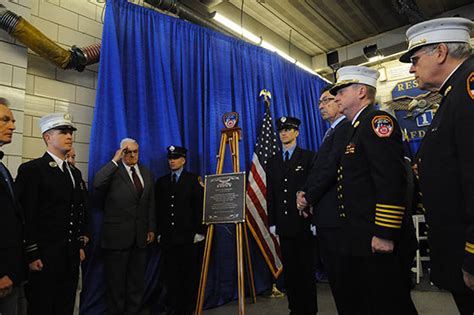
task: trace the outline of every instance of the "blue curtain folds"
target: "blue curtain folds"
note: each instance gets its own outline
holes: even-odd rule
[[[316,150],[327,127],[320,118],[317,107],[320,89],[326,84],[323,80],[300,69],[275,54],[261,48],[196,25],[129,3],[125,0],[107,1],[104,24],[98,85],[90,145],[89,184],[99,168],[112,158],[122,138],[129,137],[136,139],[140,145],[140,162],[150,168],[156,177],[167,174],[166,146],[173,144],[189,148],[186,169],[202,175],[215,173],[222,127],[222,116],[225,112],[234,111],[239,112],[243,138],[239,145],[241,168],[246,171],[250,164],[259,126],[264,112],[264,103],[258,92],[264,88],[272,92],[271,109],[274,119],[286,115],[298,117],[302,120],[298,142],[301,147]],[[206,308],[219,305],[237,297],[237,283],[235,251],[235,228],[231,225],[217,225],[205,299]],[[98,247],[102,214],[99,199],[95,203],[93,215],[95,230],[94,240],[86,267],[81,306],[82,314],[104,314],[105,308],[101,254]],[[146,300],[154,310],[160,309],[159,298],[162,294],[159,274],[159,247],[152,245],[147,271]],[[250,240],[257,291],[267,289],[271,282],[270,274],[255,244]],[[223,172],[233,171],[228,151]]]

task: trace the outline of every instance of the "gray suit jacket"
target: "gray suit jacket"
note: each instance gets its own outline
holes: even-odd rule
[[[153,179],[151,174],[145,167],[138,165],[139,169],[144,181],[144,189],[140,197],[136,191],[135,187],[122,162],[118,162],[118,166],[111,161],[105,165],[96,173],[93,184],[94,191],[101,193],[104,200],[103,206],[104,214],[104,218],[102,227],[101,244],[102,248],[107,249],[121,250],[130,248],[134,245],[141,248],[146,247],[146,242],[147,232],[156,232],[156,225],[154,207]]]

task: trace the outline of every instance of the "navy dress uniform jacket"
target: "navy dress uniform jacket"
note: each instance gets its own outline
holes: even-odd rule
[[[337,170],[339,162],[348,139],[349,133],[352,129],[350,122],[345,119],[337,124],[333,131],[324,141],[320,147],[307,181],[302,190],[306,192],[305,197],[308,203],[314,207],[313,223],[319,228],[329,228],[340,227],[340,218],[338,208],[339,204],[336,191],[337,175]]]
[[[202,222],[203,188],[199,182],[197,175],[183,170],[176,184],[171,183],[171,173],[159,178],[156,183],[155,192],[157,219],[157,227],[158,233],[161,237],[160,243],[164,245],[185,244],[193,244],[195,233],[204,234],[204,228]]]
[[[371,245],[372,236],[395,241],[395,251],[410,251],[416,247],[416,242],[411,214],[405,212],[407,201],[407,183],[401,131],[397,121],[392,116],[369,105],[361,113],[353,125],[353,131],[344,150],[338,170],[338,183],[337,190],[340,203],[339,209],[342,222],[342,233],[343,237],[341,250],[345,254],[356,256],[368,256],[372,254]],[[374,128],[378,129],[378,136]]]
[[[11,174],[7,170],[8,174],[8,179],[12,187],[14,195],[12,195],[6,181],[0,172],[0,202],[1,206],[0,215],[0,258],[0,278],[7,276],[12,280],[15,286],[19,286],[24,276],[23,248],[23,229],[24,217],[20,206],[17,201],[16,192]]]
[[[16,183],[18,190],[19,200],[24,210],[26,223],[26,251],[28,263],[41,258],[43,252],[52,244],[64,243],[67,247],[71,256],[79,263],[79,250],[83,245],[81,238],[84,232],[84,192],[85,188],[82,183],[82,175],[78,169],[70,168],[75,180],[75,187],[73,188],[71,181],[63,172],[49,154],[45,153],[42,157],[22,164],[19,169]]]
[[[306,181],[314,160],[315,154],[311,151],[296,147],[289,161],[284,163],[282,154],[278,153],[269,160],[266,168],[267,184],[267,201],[269,226],[275,225],[277,234],[284,237],[295,237],[302,234],[310,234],[310,221],[299,215],[299,212],[296,206],[296,193],[302,188]]]
[[[443,96],[440,106],[424,138],[417,156],[416,162],[418,167],[423,204],[426,211],[426,218],[429,226],[428,237],[431,260],[431,279],[436,285],[449,290],[457,290],[464,287],[461,268],[474,275],[474,59],[472,56],[457,69],[439,91]]]

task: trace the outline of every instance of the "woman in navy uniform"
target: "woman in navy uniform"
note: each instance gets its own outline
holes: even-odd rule
[[[168,314],[191,315],[195,307],[199,266],[198,243],[204,239],[204,228],[202,220],[203,188],[200,184],[198,176],[185,170],[186,157],[187,149],[177,146],[169,146],[167,155],[170,172],[157,180],[155,188],[158,240],[161,245],[164,263],[162,272],[167,290],[166,304],[169,309]]]
[[[48,151],[40,158],[22,164],[19,169],[16,183],[18,188],[19,200],[25,212],[26,224],[26,253],[30,271],[28,284],[26,286],[26,295],[29,303],[28,308],[28,314],[39,315],[49,314],[54,315],[72,314],[77,286],[80,259],[79,254],[83,244],[81,240],[83,234],[84,188],[80,171],[69,167],[66,161],[66,155],[72,145],[72,134],[76,129],[73,125],[69,114],[55,113],[40,118],[40,127]]]
[[[282,153],[277,154],[268,160],[266,171],[267,177],[267,202],[270,231],[279,236],[282,254],[282,260],[284,271],[284,276],[290,312],[294,314],[317,314],[316,282],[315,278],[314,253],[315,240],[311,231],[310,220],[301,215],[296,207],[296,194],[302,187],[306,181],[315,156],[313,152],[299,148],[296,143],[299,132],[300,119],[292,117],[282,117],[276,122],[282,144]]]

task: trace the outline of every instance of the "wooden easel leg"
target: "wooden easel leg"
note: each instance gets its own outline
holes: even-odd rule
[[[243,227],[244,235],[245,257],[246,255],[247,278],[247,279],[249,283],[250,293],[252,299],[252,303],[256,303],[256,291],[254,281],[253,271],[252,267],[251,260],[249,245],[248,238],[247,227],[244,223]]]
[[[206,238],[206,242],[205,244],[203,261],[201,271],[200,283],[198,293],[196,309],[196,315],[202,315],[203,305],[204,301],[206,284],[207,280],[208,271],[210,256],[212,244],[214,225],[212,224],[208,226]]]
[[[234,147],[232,153],[233,151],[233,163],[235,173],[240,171],[239,150],[239,133],[236,131],[234,131],[233,134],[233,145]]]
[[[221,140],[220,144],[219,153],[217,157],[217,161],[216,174],[221,174],[222,172],[223,167],[224,163],[225,151],[227,139],[228,139],[227,134],[223,133],[221,136]]]
[[[242,223],[236,223],[237,255],[237,260],[238,282],[238,288],[239,310],[239,315],[245,315],[245,297],[244,278],[243,255],[242,232]]]

